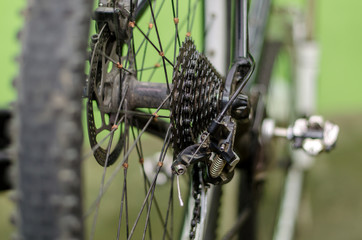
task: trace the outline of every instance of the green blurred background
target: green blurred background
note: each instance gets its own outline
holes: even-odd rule
[[[360,70],[362,59],[362,48],[360,44],[362,41],[361,18],[362,1],[358,0],[331,1],[329,0],[317,0],[316,13],[316,36],[321,48],[321,64],[320,75],[318,83],[318,111],[325,114],[342,113],[351,113],[359,110],[362,111],[362,94],[360,94],[362,74]],[[1,55],[0,62],[0,106],[6,106],[15,96],[11,81],[17,74],[18,67],[14,60],[20,50],[20,46],[16,37],[18,32],[22,25],[23,18],[20,13],[24,9],[25,1],[21,0],[13,0],[11,4],[3,5],[0,10],[0,20],[1,38],[0,51]],[[277,0],[277,4],[301,5],[304,0]]]
[[[362,96],[360,92],[362,88],[362,46],[362,25],[362,0],[354,0],[335,1],[327,0],[317,0],[316,11],[316,36],[321,48],[321,57],[320,72],[318,80],[318,100],[317,105],[318,113],[323,114],[341,126],[341,131],[337,149],[332,153],[317,158],[317,162],[308,175],[306,183],[307,193],[303,200],[301,217],[298,226],[297,239],[362,239],[362,229],[360,225],[362,218],[362,170],[362,159],[360,150],[362,142],[362,129],[360,125],[362,114]],[[0,57],[0,108],[7,108],[16,95],[11,82],[17,75],[18,67],[15,59],[20,50],[20,45],[16,37],[22,26],[23,20],[21,13],[25,5],[25,0],[15,0],[2,5],[0,9],[0,28],[1,32]],[[3,233],[8,232],[7,216],[11,208],[6,194],[0,194],[0,240]],[[279,4],[301,5],[302,0],[278,0]]]

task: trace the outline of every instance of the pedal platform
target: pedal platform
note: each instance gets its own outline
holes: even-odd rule
[[[267,141],[274,137],[282,137],[288,139],[292,144],[294,149],[303,149],[307,153],[314,156],[319,154],[323,152],[329,152],[335,147],[338,136],[339,130],[339,126],[329,121],[325,121],[322,116],[314,115],[307,118],[300,118],[295,121],[292,125],[286,128],[277,127],[275,121],[272,119],[264,119],[262,126],[262,140]]]

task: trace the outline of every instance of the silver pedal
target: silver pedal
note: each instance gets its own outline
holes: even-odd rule
[[[322,116],[314,115],[307,118],[300,118],[295,121],[294,124],[286,128],[276,127],[274,119],[265,119],[263,122],[261,131],[263,140],[268,141],[274,137],[283,137],[287,139],[292,142],[294,148],[298,149],[302,149],[306,152],[311,155],[317,155],[324,151],[329,151],[333,149],[336,143],[338,137],[339,129],[338,125],[334,124],[329,121],[325,121]]]

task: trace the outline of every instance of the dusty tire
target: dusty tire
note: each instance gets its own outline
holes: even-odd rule
[[[92,1],[82,0],[32,0],[27,10],[23,39],[19,82],[18,87],[18,103],[15,111],[17,136],[15,140],[16,144],[17,174],[16,185],[17,189],[19,218],[18,228],[20,239],[83,239],[83,225],[81,220],[82,210],[80,165],[81,161],[80,155],[83,138],[81,120],[81,91],[84,73],[84,61],[86,57],[86,51]]]

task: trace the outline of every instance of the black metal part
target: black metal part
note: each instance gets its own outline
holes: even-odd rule
[[[10,144],[10,139],[8,129],[9,131],[9,126],[11,118],[11,114],[9,110],[0,110],[0,191],[7,190],[11,188],[11,186],[9,176],[10,168],[11,164],[11,160],[6,150]]]
[[[231,115],[234,119],[239,120],[248,119],[250,114],[250,105],[249,100],[247,95],[239,94],[233,103],[231,109]]]
[[[11,161],[8,155],[5,151],[0,150],[0,191],[9,190],[11,187],[11,182],[9,178],[10,173]]]
[[[192,195],[195,201],[193,210],[192,215],[192,219],[190,223],[191,226],[189,236],[190,240],[194,240],[196,236],[196,232],[197,224],[200,223],[201,210],[201,199],[202,185],[206,183],[201,182],[202,180],[200,176],[204,168],[201,162],[199,167],[199,164],[194,165],[193,169],[192,170]]]
[[[324,132],[322,128],[318,129],[308,129],[306,132],[299,136],[292,136],[293,144],[292,143],[293,148],[298,149],[303,147],[304,140],[307,139],[324,139]],[[333,149],[333,146],[332,147]]]
[[[248,46],[248,13],[247,15],[248,7],[248,0],[236,0],[235,3],[235,20],[237,21],[235,25],[235,45],[234,62],[236,62],[240,59],[245,58],[247,58],[249,53]]]
[[[222,122],[213,121],[208,129],[210,136],[210,147],[211,151],[221,156],[222,159],[226,161],[230,166],[237,157],[233,150],[234,141],[234,137],[236,129],[236,123],[232,120],[230,116],[225,116]]]
[[[323,129],[308,129],[308,131],[301,137],[305,138],[318,139],[322,139],[324,138],[324,134]]]
[[[231,99],[232,97],[231,95],[235,92],[236,88],[238,90],[239,86],[245,85],[251,75],[250,73],[253,69],[254,64],[251,56],[248,58],[242,58],[233,64],[228,73],[224,84],[223,94],[222,101],[222,107],[225,108]],[[239,94],[240,92],[243,89],[240,89]]]
[[[223,171],[223,178],[220,177],[220,176],[216,178],[211,177],[210,172],[210,165],[206,165],[206,169],[207,170],[203,171],[203,178],[206,183],[209,183],[215,185],[220,185],[225,184],[231,181],[234,175],[235,171]]]
[[[242,95],[240,92],[245,85],[253,71],[254,65],[252,57],[242,58],[235,62],[224,84],[224,89],[222,90],[223,102],[222,110],[216,118],[212,117],[213,121],[206,124],[202,119],[204,108],[196,108],[201,101],[194,101],[199,99],[204,101],[201,97],[211,93],[212,85],[202,84],[199,86],[206,89],[198,92],[194,89],[198,89],[197,84],[202,81],[203,75],[198,72],[200,61],[199,54],[190,40],[186,40],[186,42],[181,48],[177,63],[175,66],[174,85],[171,97],[172,114],[171,115],[171,124],[175,125],[173,133],[174,144],[174,148],[177,159],[174,163],[173,168],[173,172],[179,175],[185,172],[186,168],[193,164],[202,162],[205,166],[205,175],[206,182],[211,182],[215,184],[221,184],[230,181],[233,176],[233,170],[239,160],[233,149],[236,125],[230,114],[238,120],[245,119],[249,119],[250,111],[250,105],[247,96]],[[200,144],[195,144],[196,138],[204,128],[199,128],[198,132],[192,129],[199,126],[201,122],[207,127],[209,133],[207,141],[203,141],[201,147]],[[194,111],[200,111],[202,117],[193,119],[191,116],[197,116]],[[216,154],[214,161],[209,160],[212,152]],[[216,168],[211,166],[213,162],[218,163]],[[208,169],[214,170],[211,177]],[[221,95],[219,99],[215,99],[214,102],[219,103]],[[225,167],[223,162],[227,163]],[[181,112],[186,109],[183,114]],[[210,98],[205,100],[210,101]]]
[[[196,144],[189,146],[180,152],[175,160],[172,165],[172,170],[174,174],[184,174],[179,172],[179,169],[184,169],[184,166],[188,167],[192,165],[201,161],[207,161],[209,158],[211,154],[210,150],[207,145],[206,147],[201,146],[200,148],[200,144]]]
[[[184,173],[188,167],[197,163],[202,163],[205,169],[203,171],[203,177],[206,183],[219,184],[224,184],[230,181],[234,174],[234,169],[239,160],[239,158],[233,150],[235,133],[236,129],[236,124],[230,116],[225,116],[222,122],[213,121],[208,129],[209,137],[201,144],[194,144],[187,147],[178,154],[177,157],[172,166],[173,173],[180,175]],[[217,158],[228,163],[219,171],[222,171],[220,175],[216,177],[212,177],[210,173],[213,167],[212,162]],[[209,160],[213,152],[214,154],[214,160]],[[202,135],[201,139],[206,136],[207,135]]]
[[[120,26],[120,31],[116,33],[120,34],[118,39],[128,39],[130,35],[130,29],[128,26],[128,21],[129,15],[128,11],[124,8],[120,7],[121,8],[105,7],[99,7],[94,11],[93,16],[93,18],[97,23],[98,30],[102,28],[104,24],[107,24],[111,32],[116,32],[117,27],[117,23],[115,21],[115,16],[118,18]]]
[[[137,2],[137,5],[135,9],[132,10],[134,11],[130,11],[132,14],[131,18],[135,18],[136,19],[142,16],[142,14],[145,10],[147,8],[148,2],[147,0],[140,0],[135,2]],[[127,0],[121,1],[117,1],[117,6],[113,6],[113,1],[105,0],[100,0],[98,6],[101,7],[107,7],[114,8],[112,7],[119,8],[124,8],[125,4],[130,4],[131,2]],[[130,14],[127,12],[126,11],[125,16],[127,16]]]

